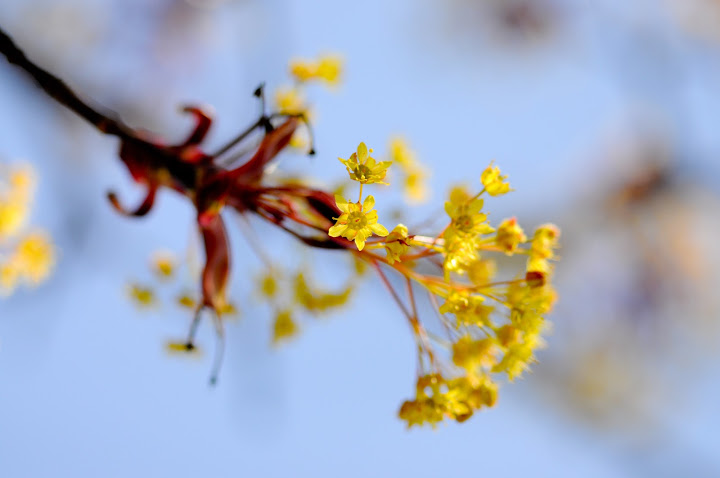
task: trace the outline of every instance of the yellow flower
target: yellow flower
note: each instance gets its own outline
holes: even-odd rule
[[[438,310],[442,314],[449,313],[455,315],[456,319],[457,325],[490,325],[490,316],[495,307],[484,305],[485,300],[482,296],[464,291],[453,291]]]
[[[408,172],[403,179],[403,185],[405,196],[409,202],[416,203],[423,203],[428,197],[428,189],[426,180],[427,175],[424,171],[418,168]]]
[[[278,283],[274,273],[271,269],[261,276],[260,281],[260,292],[262,296],[269,299],[273,298],[277,295],[278,291]]]
[[[312,79],[316,76],[317,72],[317,66],[315,62],[298,59],[290,60],[289,67],[290,73],[296,80],[300,82],[304,82],[308,81]]]
[[[49,275],[55,263],[55,253],[54,248],[48,237],[44,234],[40,233],[32,233],[24,238],[18,245],[14,254],[14,260],[22,277],[32,285],[36,285],[45,280]]]
[[[512,255],[515,251],[520,243],[524,242],[527,238],[523,230],[519,225],[515,217],[506,219],[498,226],[495,243],[508,255]]]
[[[481,198],[476,198],[469,201],[455,202],[451,200],[445,203],[445,211],[452,220],[451,224],[446,233],[445,237],[456,235],[464,237],[473,237],[494,231],[485,221],[487,220],[487,215],[481,212],[484,202]]]
[[[293,115],[302,114],[307,112],[307,106],[303,97],[298,89],[290,87],[284,87],[277,90],[275,94],[275,102],[279,113],[284,114]]]
[[[499,167],[495,166],[489,165],[481,175],[481,181],[489,195],[493,196],[497,196],[505,194],[511,190],[509,183],[503,181],[508,177],[506,176],[502,176]]]
[[[388,232],[386,228],[377,222],[378,218],[377,212],[373,209],[375,202],[374,197],[370,195],[366,197],[362,205],[359,203],[353,203],[346,200],[341,196],[337,195],[335,197],[337,207],[344,213],[337,219],[337,223],[329,229],[328,235],[332,237],[344,237],[352,241],[354,240],[359,251],[363,250],[367,238],[374,234],[383,237],[387,236]]]
[[[475,340],[467,334],[453,344],[452,351],[452,357],[453,361],[456,365],[465,369],[473,374],[478,367],[492,367],[496,362],[496,347],[492,339],[488,338]]]
[[[276,343],[290,338],[296,335],[298,331],[297,323],[295,323],[289,310],[283,310],[276,314],[273,327],[273,342]]]
[[[327,292],[311,288],[305,278],[303,273],[299,273],[295,278],[294,288],[295,290],[295,299],[302,307],[311,312],[315,313],[322,312],[345,305],[350,297],[352,291],[352,287],[346,287],[343,291],[336,293]]]
[[[0,263],[0,296],[5,296],[10,295],[17,286],[20,276],[19,270],[12,260],[10,260],[4,263]]]
[[[33,168],[29,165],[18,165],[10,173],[8,183],[12,191],[16,194],[27,197],[31,196],[34,191],[35,185],[35,174]]]
[[[338,158],[346,167],[351,179],[359,182],[363,184],[370,184],[375,183],[386,184],[383,181],[392,162],[390,161],[376,162],[376,160],[368,155],[368,150],[365,143],[361,142],[358,147],[356,153],[352,153],[349,159]]]
[[[223,304],[218,308],[217,313],[221,316],[228,315],[233,316],[237,316],[238,314],[238,310],[236,306],[231,302],[226,302]]]
[[[176,299],[178,305],[185,308],[191,309],[195,309],[196,307],[197,302],[196,301],[193,297],[188,294],[183,294]]]
[[[317,65],[316,74],[317,77],[327,82],[328,84],[335,85],[339,83],[343,65],[343,61],[341,57],[336,55],[326,55],[319,58]]]
[[[6,198],[0,197],[0,240],[10,238],[18,233],[27,220],[29,213],[29,206],[28,201],[12,197]]]
[[[151,267],[154,273],[161,279],[170,279],[174,274],[176,265],[176,261],[173,255],[168,252],[161,251],[154,254],[151,260]]]
[[[474,261],[467,267],[468,277],[473,284],[480,286],[485,285],[491,282],[496,272],[497,267],[495,261],[488,259],[481,259]]]
[[[147,287],[137,284],[131,284],[128,291],[131,299],[139,306],[145,308],[150,307],[154,305],[156,301],[155,293],[151,288]]]
[[[554,251],[558,246],[558,240],[560,236],[560,230],[554,224],[546,224],[541,226],[535,231],[531,244],[527,268],[528,271],[535,271],[548,274],[553,270],[548,261],[555,258]]]
[[[529,368],[530,363],[535,362],[533,355],[533,349],[530,345],[524,344],[516,344],[509,346],[502,360],[492,368],[492,372],[506,372],[511,382]]]
[[[401,262],[401,256],[407,253],[409,247],[407,243],[408,235],[408,228],[402,224],[398,224],[387,237],[384,244],[388,261],[391,265],[396,261]]]
[[[335,85],[339,82],[342,70],[342,58],[336,55],[326,55],[321,57],[316,61],[311,61],[299,59],[292,60],[289,65],[290,73],[296,80],[301,83],[313,80],[322,80],[331,85]]]

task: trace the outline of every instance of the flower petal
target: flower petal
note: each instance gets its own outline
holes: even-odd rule
[[[328,230],[328,235],[331,237],[337,237],[341,235],[347,230],[348,226],[343,224],[337,224],[333,226]]]
[[[336,193],[335,197],[335,201],[337,206],[342,212],[346,213],[350,212],[349,206],[349,202],[342,196]]]
[[[375,200],[373,196],[372,195],[368,195],[365,199],[363,203],[363,207],[362,209],[363,211],[368,212],[373,209],[373,208],[375,204]]]
[[[358,162],[361,164],[365,163],[366,159],[367,159],[368,153],[367,148],[364,142],[361,142],[358,146],[357,150],[357,154]]]
[[[377,224],[371,224],[369,227],[372,232],[379,236],[384,237],[388,235],[389,233],[387,229],[383,226],[381,224],[375,223]]]

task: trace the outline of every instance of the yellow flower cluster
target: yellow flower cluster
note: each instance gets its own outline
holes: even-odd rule
[[[259,294],[262,299],[270,304],[274,312],[274,319],[272,327],[272,342],[278,344],[294,337],[299,333],[300,329],[296,315],[298,310],[317,316],[341,307],[348,303],[353,289],[349,286],[343,288],[338,291],[330,291],[321,289],[308,280],[304,272],[298,272],[294,274],[285,274],[278,266],[272,266],[265,271],[259,279]]]
[[[515,218],[504,219],[496,228],[490,226],[482,195],[500,196],[511,191],[509,183],[498,167],[491,164],[481,175],[482,189],[475,195],[463,188],[453,188],[445,207],[449,222],[439,235],[433,236],[414,234],[400,223],[388,234],[385,228],[378,232],[374,198],[370,196],[362,203],[352,203],[339,196],[335,199],[342,213],[327,233],[332,237],[343,237],[356,241],[358,257],[372,264],[411,325],[418,348],[418,372],[415,397],[403,403],[398,414],[409,425],[436,424],[446,419],[464,421],[480,408],[493,406],[497,400],[498,384],[496,376],[502,374],[512,381],[523,373],[535,360],[535,351],[543,346],[541,335],[546,327],[545,317],[553,306],[555,294],[550,281],[555,250],[558,246],[559,230],[553,225],[539,226],[530,242]],[[352,180],[360,183],[360,200],[363,184],[382,183],[390,164],[369,162],[366,146],[362,142],[350,160],[342,160]],[[431,334],[426,328],[415,300],[415,291],[418,287],[426,289],[438,317],[447,337]],[[527,269],[504,280],[496,280],[497,266],[491,255],[501,257],[523,253],[528,256]],[[396,271],[405,278],[407,297],[405,301],[386,276],[384,268]],[[373,232],[381,238],[366,245]],[[377,255],[378,249],[384,249],[385,256]],[[421,267],[422,262],[429,263],[430,267]]]
[[[178,278],[178,270],[183,264],[171,251],[161,250],[153,253],[150,258],[148,267],[153,279],[145,282],[131,281],[127,287],[127,295],[134,305],[140,309],[152,309],[160,307],[164,302],[173,302],[178,306],[185,309],[197,310],[199,305],[198,294],[187,292],[187,286],[181,286],[182,292],[176,293],[174,299],[163,298],[168,292],[172,296],[172,292],[163,289],[169,289]],[[221,316],[238,316],[238,310],[232,302],[226,302],[217,310]],[[195,270],[187,264],[189,270],[185,273],[187,282],[193,286],[199,279],[199,271]],[[168,350],[177,351],[173,348],[175,343],[169,343]],[[150,285],[153,281],[156,285]]]
[[[335,85],[339,83],[342,71],[343,62],[341,57],[337,55],[324,55],[315,60],[295,59],[290,62],[290,74],[294,77],[297,82],[302,83],[313,81],[323,81],[330,85]]]
[[[340,83],[343,66],[342,58],[334,55],[321,56],[316,60],[295,59],[290,62],[289,71],[295,83],[291,86],[282,86],[275,91],[274,99],[277,112],[281,114],[295,116],[303,116],[306,120],[310,119],[313,115],[304,93],[306,84],[316,81],[320,81],[328,85],[335,86]],[[291,147],[299,149],[307,149],[310,136],[308,127],[304,124],[297,129],[290,142]]]
[[[0,168],[0,296],[6,296],[12,293],[18,285],[37,286],[48,278],[56,262],[56,251],[48,234],[42,230],[25,231],[31,210],[35,187],[35,173],[30,165],[11,166],[2,164]]]
[[[368,154],[374,151],[369,150],[365,144],[361,142],[354,153],[346,160],[339,157],[340,162],[345,165],[351,179],[360,183],[359,202],[351,202],[339,195],[335,196],[336,205],[342,213],[336,220],[336,224],[329,229],[328,233],[330,237],[342,237],[355,242],[357,249],[362,251],[368,238],[374,234],[381,237],[388,236],[389,232],[385,227],[378,223],[378,214],[373,209],[375,202],[373,195],[368,195],[363,202],[362,196],[364,184],[388,184],[383,182],[391,163],[390,161],[378,162]]]

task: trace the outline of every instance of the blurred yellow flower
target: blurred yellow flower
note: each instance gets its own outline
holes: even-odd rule
[[[277,313],[274,320],[273,331],[273,342],[276,343],[286,340],[294,336],[298,333],[298,327],[292,317],[292,313],[288,310],[284,310]]]
[[[20,274],[25,281],[32,285],[37,285],[46,279],[49,275],[55,262],[55,253],[54,248],[48,236],[43,233],[35,232],[23,238],[17,246],[12,260],[16,265]]]
[[[481,181],[489,195],[493,196],[497,196],[505,194],[511,190],[508,182],[504,182],[507,176],[502,176],[499,167],[491,165],[484,170],[481,176]]]
[[[322,80],[331,85],[336,85],[339,83],[343,66],[343,61],[341,57],[337,55],[324,55],[315,60],[294,59],[290,61],[289,67],[290,73],[298,82],[302,83],[314,80]]]

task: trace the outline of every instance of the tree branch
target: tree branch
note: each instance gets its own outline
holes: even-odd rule
[[[24,53],[18,48],[10,37],[0,27],[0,52],[7,58],[8,62],[17,66],[29,74],[40,88],[51,97],[84,119],[104,133],[116,136],[124,140],[133,140],[135,136],[130,128],[120,120],[98,111],[83,101],[61,80],[47,71],[41,68],[28,59]]]

